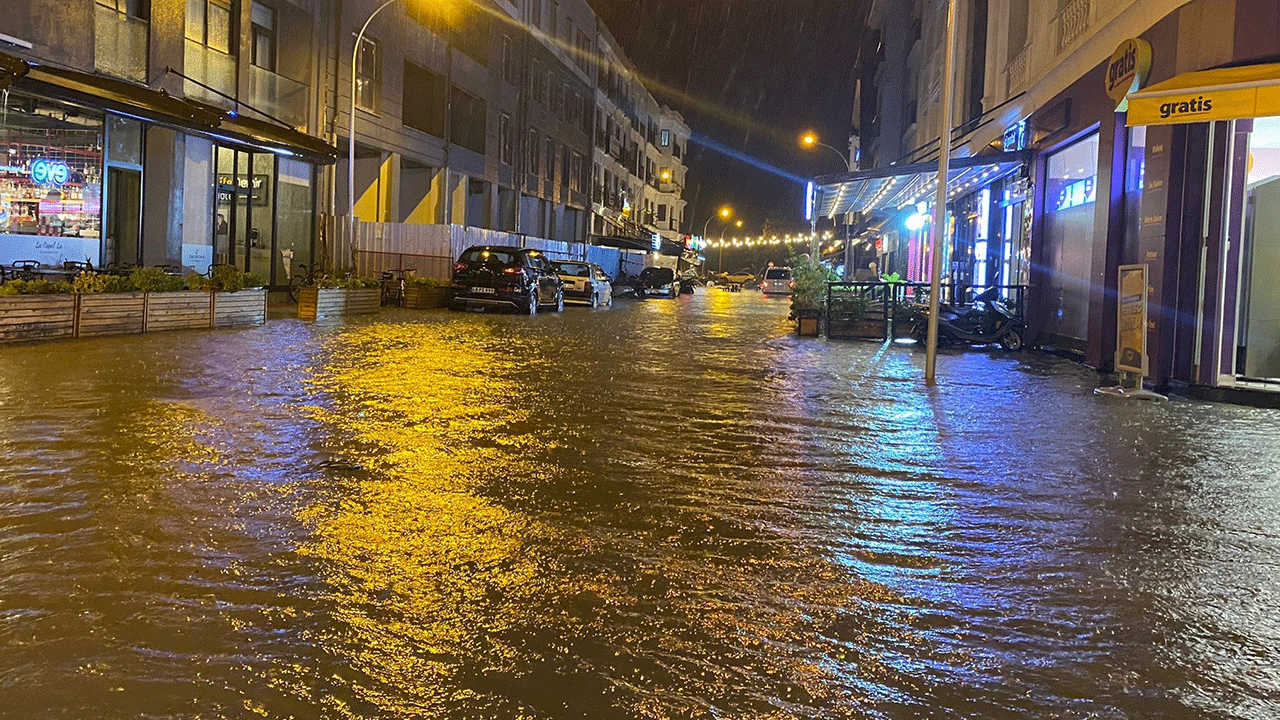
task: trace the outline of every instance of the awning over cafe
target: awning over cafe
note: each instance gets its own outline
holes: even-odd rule
[[[879,211],[891,210],[930,199],[935,195],[938,161],[932,161],[908,165],[888,167],[818,178],[817,216],[829,217],[852,212],[867,214]],[[1023,153],[1011,152],[952,159],[949,167],[948,182],[949,199],[957,197],[1019,167],[1025,160]]]
[[[1264,64],[1193,72],[1180,75],[1127,96],[1128,107],[1127,124],[1131,126],[1174,124],[1273,116],[1280,116],[1280,64]]]
[[[219,124],[218,115],[181,99],[173,97],[162,91],[103,76],[44,65],[31,64],[28,74],[14,85],[15,89],[29,90],[47,97],[68,101],[87,107],[103,109],[117,114],[184,130],[211,130]]]
[[[280,155],[297,157],[320,164],[334,164],[339,156],[338,149],[325,141],[291,128],[202,105],[219,116],[219,125],[209,133],[217,139],[247,146],[253,149],[264,150]]]

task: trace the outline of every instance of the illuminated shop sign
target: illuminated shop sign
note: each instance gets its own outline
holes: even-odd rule
[[[33,182],[40,185],[50,184],[60,186],[66,183],[70,176],[70,168],[65,162],[41,158],[33,161],[30,170],[30,176]]]

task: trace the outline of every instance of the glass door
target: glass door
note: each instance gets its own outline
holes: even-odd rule
[[[252,153],[219,146],[217,150],[217,198],[214,222],[214,246],[215,264],[229,264],[268,280],[272,278],[274,237],[276,157],[269,153]]]
[[[1275,268],[1280,267],[1280,118],[1259,118],[1252,121],[1253,126],[1249,138],[1243,205],[1244,223],[1238,258],[1238,298],[1235,328],[1236,334],[1235,373],[1239,378],[1280,382],[1280,281],[1276,280]]]
[[[105,223],[105,251],[103,260],[105,264],[119,263],[136,264],[141,262],[140,251],[141,171],[109,166],[107,178],[107,202]]]

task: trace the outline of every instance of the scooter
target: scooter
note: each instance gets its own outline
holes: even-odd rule
[[[951,345],[960,344],[973,346],[997,344],[1009,351],[1020,351],[1024,345],[1025,325],[999,298],[998,288],[990,288],[974,298],[974,303],[960,312],[949,304],[941,304],[939,310],[938,345]],[[921,345],[926,342],[929,314],[928,305],[916,305],[913,309],[914,326],[911,334]]]

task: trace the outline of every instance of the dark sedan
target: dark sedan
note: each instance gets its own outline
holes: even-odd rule
[[[464,251],[453,268],[453,308],[480,307],[509,308],[535,315],[541,307],[559,312],[564,308],[564,289],[556,270],[542,252],[533,249],[503,246],[475,246]]]

